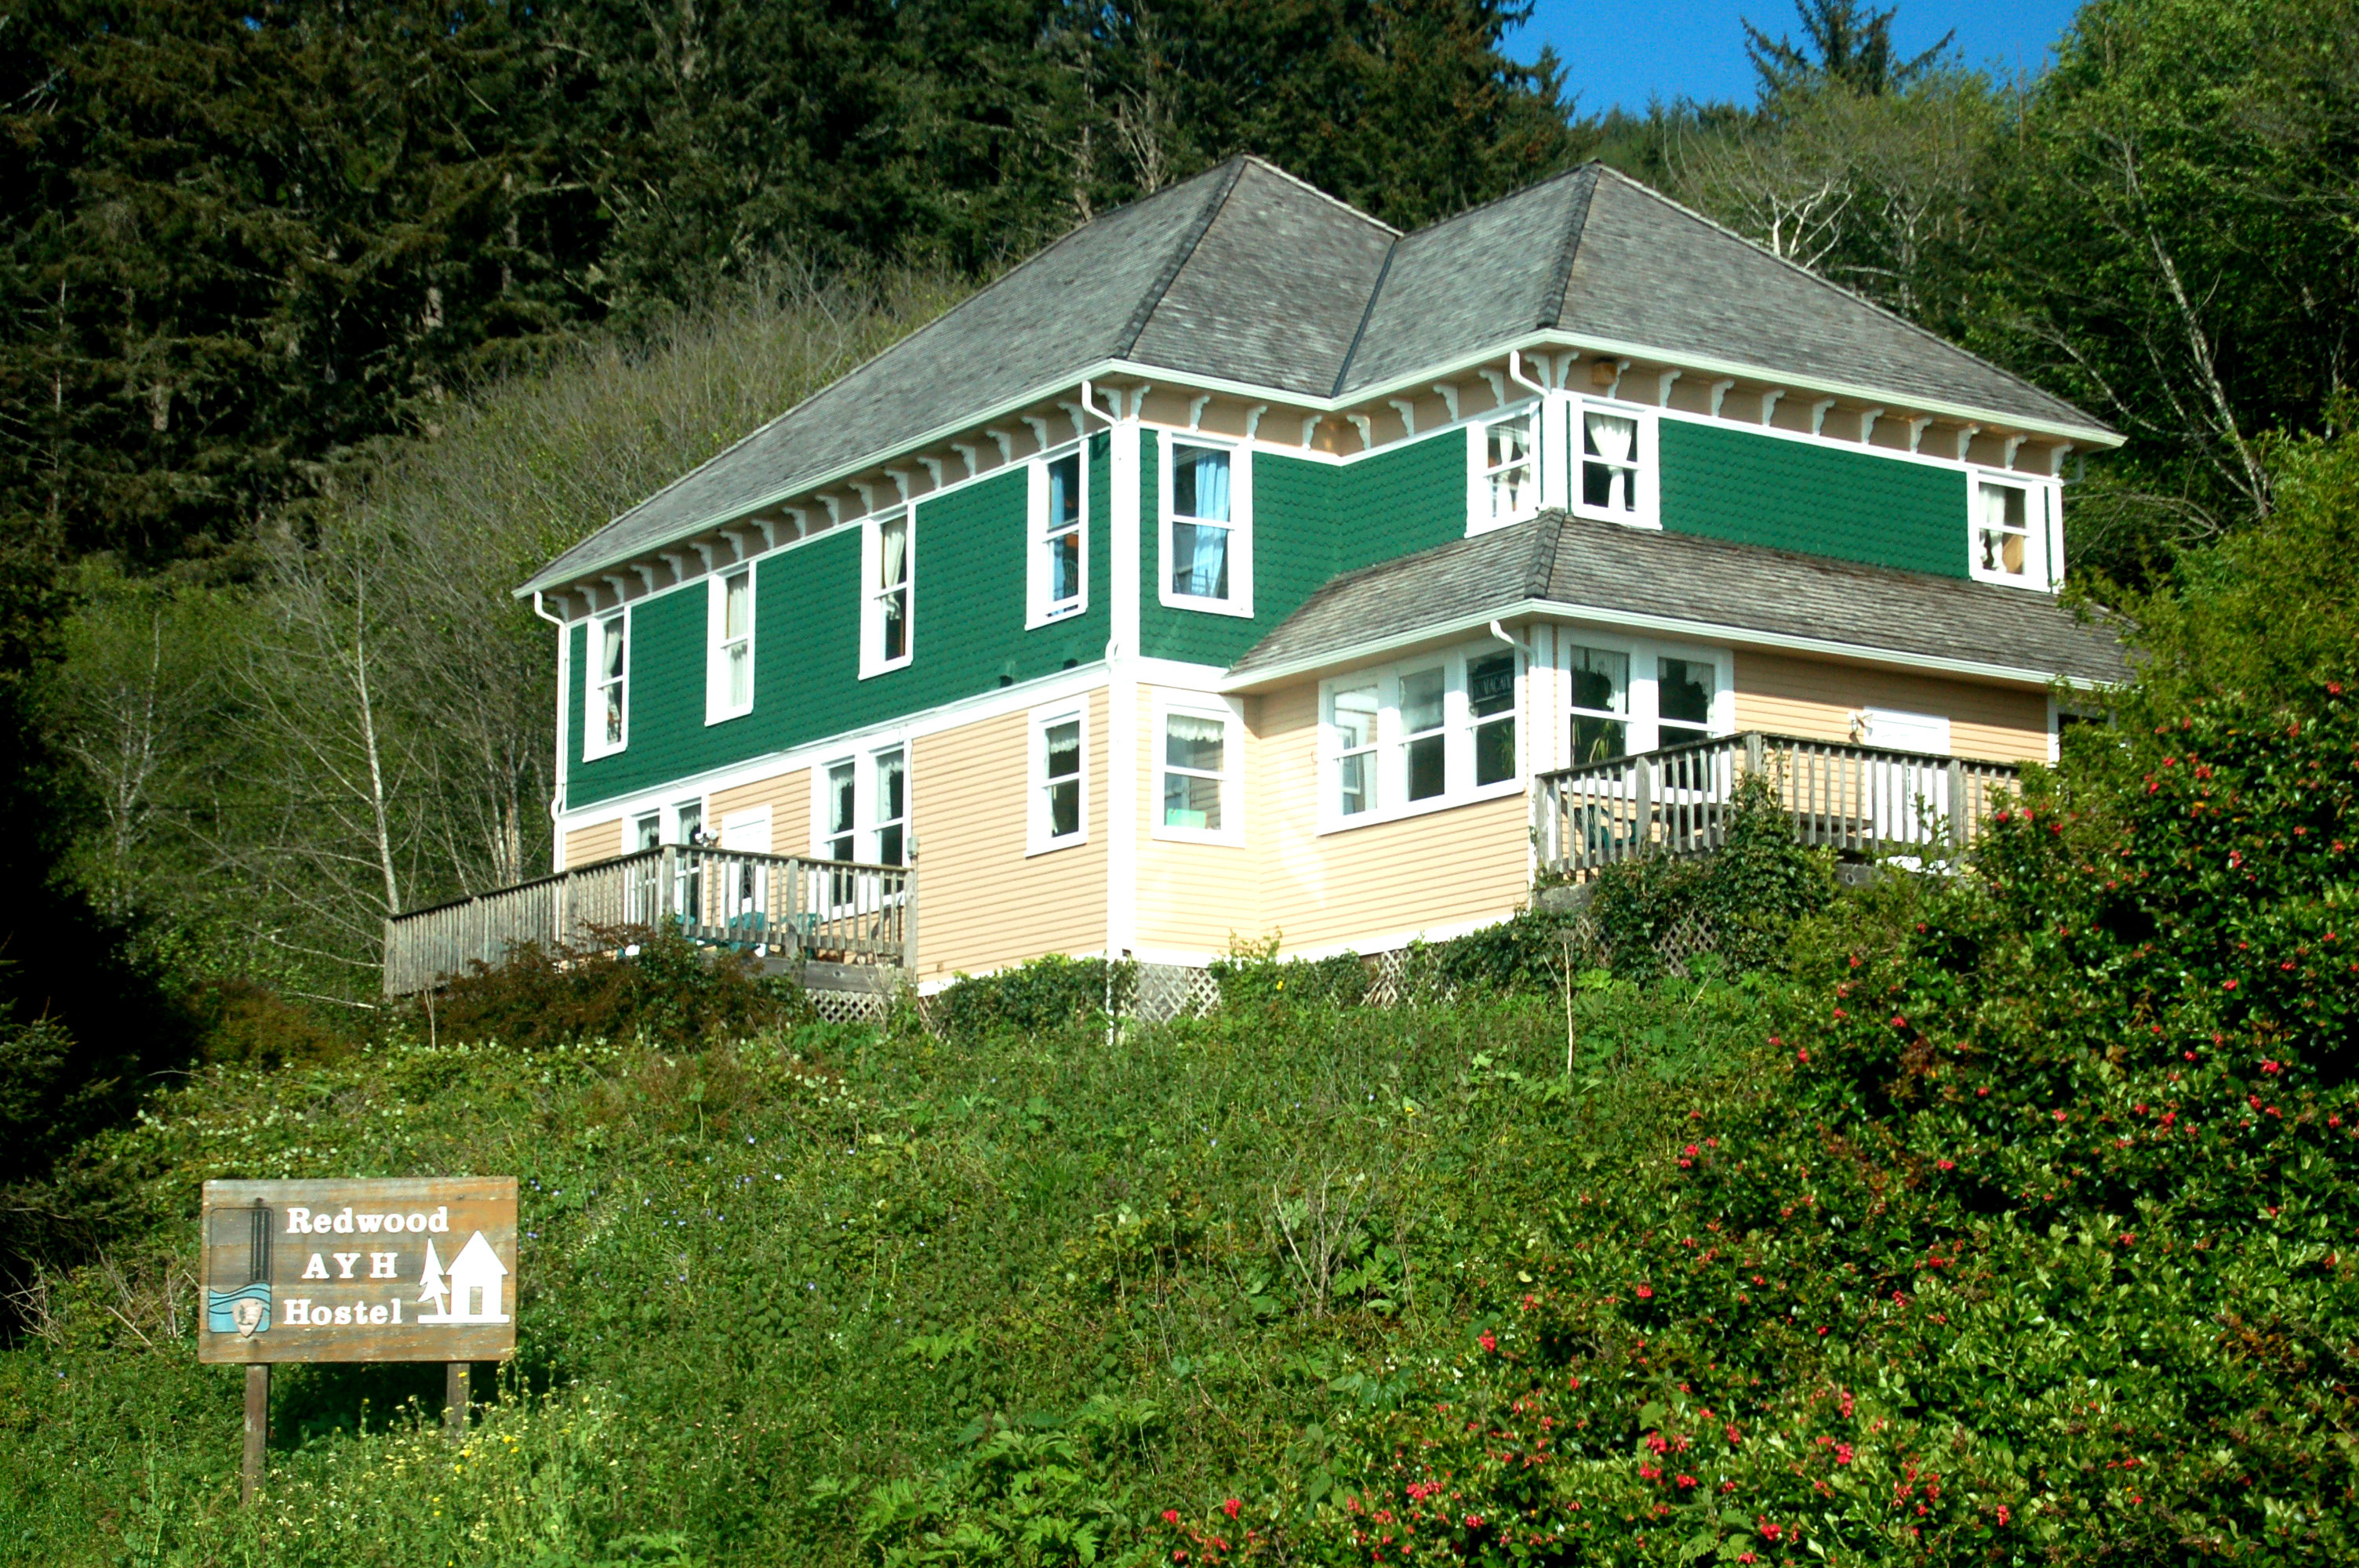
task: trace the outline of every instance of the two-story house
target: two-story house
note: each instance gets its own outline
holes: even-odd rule
[[[1200,966],[1240,938],[1281,932],[1288,952],[1377,951],[1503,919],[1528,895],[1537,862],[1534,781],[1571,769],[1752,730],[1940,760],[2047,760],[2057,724],[2050,687],[2121,678],[2114,641],[2060,611],[2060,484],[2077,456],[2118,441],[2091,416],[1597,165],[1582,168],[1413,233],[1402,233],[1260,161],[1243,157],[1088,223],[554,559],[526,585],[560,642],[558,865],[571,870],[667,843],[917,868],[920,983],[1062,952]],[[1872,816],[1857,791],[1821,816]]]

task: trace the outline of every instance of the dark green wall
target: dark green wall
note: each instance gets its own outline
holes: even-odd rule
[[[1916,571],[1962,578],[1968,576],[1967,479],[1962,470],[1666,417],[1659,424],[1661,524],[1665,529]]]
[[[911,663],[899,670],[859,680],[860,528],[849,526],[756,564],[756,699],[751,713],[710,727],[703,722],[707,590],[701,582],[639,602],[633,610],[629,745],[625,752],[588,762],[581,760],[584,633],[573,632],[567,805],[575,808],[1100,659],[1109,633],[1106,509],[1107,443],[1103,435],[1091,440],[1088,516],[1090,597],[1087,611],[1028,633],[1025,549],[1028,514],[1027,479],[1020,468],[917,504]]]
[[[1253,458],[1254,616],[1246,618],[1165,607],[1158,597],[1159,468],[1155,433],[1142,436],[1141,647],[1147,655],[1227,666],[1337,573],[1427,548],[1464,535],[1467,492],[1466,437],[1455,429],[1342,467],[1256,451]]]

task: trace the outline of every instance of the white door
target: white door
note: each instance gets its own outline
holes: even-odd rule
[[[722,913],[734,931],[747,942],[763,943],[773,935],[767,930],[769,878],[766,865],[735,858],[744,855],[767,855],[772,852],[771,809],[766,806],[726,815],[722,819],[720,843],[725,907]]]
[[[1871,766],[1869,812],[1875,833],[1885,841],[1919,842],[1943,836],[1947,827],[1949,780],[1945,759],[1951,752],[1951,721],[1944,716],[1869,708],[1863,712],[1862,742],[1881,751],[1917,753],[1928,759],[1924,762],[1880,760]]]

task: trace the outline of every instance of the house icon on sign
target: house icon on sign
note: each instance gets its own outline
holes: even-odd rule
[[[474,1233],[445,1273],[430,1240],[428,1245],[420,1302],[431,1302],[433,1310],[418,1317],[419,1324],[503,1323],[510,1321],[502,1308],[502,1281],[506,1272],[480,1229]]]

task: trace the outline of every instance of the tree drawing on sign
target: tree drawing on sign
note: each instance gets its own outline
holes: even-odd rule
[[[432,1303],[433,1310],[418,1317],[419,1324],[504,1323],[509,1320],[503,1309],[502,1281],[507,1271],[481,1231],[477,1230],[445,1271],[429,1240],[423,1274],[424,1287],[418,1300]]]

